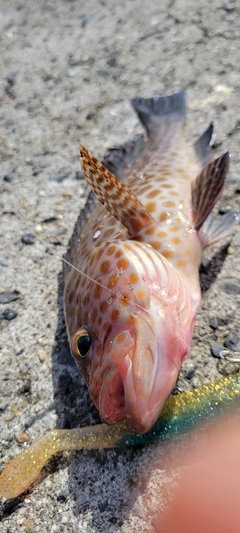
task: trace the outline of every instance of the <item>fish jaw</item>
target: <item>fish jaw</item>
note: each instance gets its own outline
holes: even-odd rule
[[[165,321],[161,315],[161,321],[154,319],[154,325],[148,315],[142,314],[138,319],[138,325],[136,329],[122,331],[110,344],[106,353],[108,364],[108,368],[103,380],[100,392],[98,406],[101,418],[105,423],[114,424],[125,418],[129,419],[133,429],[139,434],[149,431],[159,415],[166,399],[174,387],[183,358],[189,350],[191,339],[191,328],[185,331],[185,335],[170,323],[167,316]],[[158,329],[159,333],[156,337],[156,322],[158,322]]]

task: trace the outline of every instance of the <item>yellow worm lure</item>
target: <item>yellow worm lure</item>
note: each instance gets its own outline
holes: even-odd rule
[[[134,433],[129,422],[125,420],[111,427],[105,424],[99,424],[91,427],[79,428],[67,430],[52,430],[25,449],[10,462],[0,475],[0,494],[6,498],[14,498],[27,490],[38,477],[42,469],[50,458],[59,452],[74,450],[108,448],[146,444],[158,440],[162,440],[176,437],[201,425],[207,424],[218,415],[231,413],[232,409],[240,407],[240,373],[239,371],[228,376],[201,386],[188,392],[169,397],[166,402],[157,421],[149,432],[139,435]]]

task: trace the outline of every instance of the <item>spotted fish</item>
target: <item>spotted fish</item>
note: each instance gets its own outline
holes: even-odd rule
[[[114,424],[127,417],[136,433],[144,433],[152,427],[176,381],[181,364],[189,350],[197,310],[200,304],[199,266],[203,249],[231,232],[235,217],[228,213],[217,220],[213,219],[211,212],[223,189],[229,164],[229,153],[225,154],[212,162],[210,145],[213,129],[212,124],[192,147],[186,143],[184,131],[185,115],[185,93],[181,92],[172,95],[148,99],[136,98],[131,102],[148,134],[109,151],[101,163],[84,148],[80,146],[80,157],[84,176],[91,188],[88,200],[78,219],[63,262],[65,287],[64,298],[64,309],[69,340],[73,357],[88,386],[90,395],[104,422]]]

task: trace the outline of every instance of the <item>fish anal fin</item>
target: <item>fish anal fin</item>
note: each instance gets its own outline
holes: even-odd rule
[[[111,172],[119,179],[123,177],[126,170],[131,169],[142,155],[145,147],[146,142],[143,136],[139,136],[135,139],[127,142],[122,145],[109,149],[102,161],[105,167]]]
[[[213,208],[220,196],[224,186],[227,172],[229,167],[229,153],[227,153],[207,165],[192,184],[192,210],[194,227],[198,231],[201,227]]]
[[[196,142],[194,143],[193,147],[195,151],[197,157],[199,161],[203,168],[204,167],[209,163],[211,156],[211,142],[213,134],[213,124],[212,122],[209,126]]]
[[[134,237],[144,228],[156,223],[152,217],[131,190],[130,190],[122,183],[100,162],[87,151],[84,147],[80,145],[80,157],[84,176],[86,180],[99,200],[113,216],[125,226],[128,230],[130,237]]]
[[[165,122],[173,117],[182,124],[185,122],[185,117],[186,113],[185,108],[185,91],[179,91],[181,92],[166,96],[157,96],[149,99],[139,98],[134,98],[132,101],[132,105],[138,115],[150,138],[156,135],[156,133],[161,127],[161,123]]]
[[[226,237],[233,231],[235,223],[238,219],[238,214],[230,212],[223,215],[218,219],[215,219],[211,213],[207,218],[201,228],[199,232],[199,236],[203,249],[213,244],[221,239]]]

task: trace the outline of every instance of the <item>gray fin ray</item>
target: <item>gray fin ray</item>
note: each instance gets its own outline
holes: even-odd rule
[[[211,212],[203,224],[199,232],[199,235],[203,248],[205,248],[213,244],[223,238],[229,235],[233,230],[236,222],[239,218],[239,214],[236,212],[228,212],[220,217],[220,219],[215,219]]]
[[[207,129],[194,144],[193,147],[195,151],[197,157],[199,161],[202,165],[202,167],[204,167],[210,162],[211,156],[211,142],[213,134],[213,123],[211,123]]]
[[[144,136],[140,136],[135,139],[127,142],[120,146],[109,149],[102,161],[102,162],[107,169],[119,179],[122,179],[126,170],[132,168],[140,157],[141,157],[145,147],[146,142]]]
[[[177,121],[184,123],[186,114],[185,94],[184,90],[171,95],[165,96],[157,96],[149,99],[139,98],[133,98],[132,103],[133,107],[137,113],[143,125],[146,129],[149,137],[154,136],[160,126],[161,122],[175,115]]]

